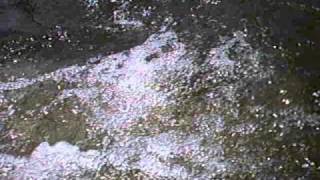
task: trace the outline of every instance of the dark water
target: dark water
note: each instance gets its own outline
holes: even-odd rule
[[[320,178],[320,114],[320,35],[320,2],[315,0],[304,1],[300,0],[219,0],[179,1],[167,0],[163,1],[57,0],[0,0],[0,133],[0,176],[4,179],[125,179],[316,179]]]

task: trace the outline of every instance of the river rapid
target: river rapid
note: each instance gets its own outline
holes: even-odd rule
[[[170,1],[145,3],[132,1],[81,1],[77,10],[78,15],[62,22],[52,10],[44,17],[40,16],[42,5],[40,1],[30,1],[34,8],[32,19],[34,27],[26,27],[16,18],[10,25],[14,33],[6,29],[0,29],[6,36],[2,38],[1,57],[6,59],[1,63],[0,78],[0,179],[202,179],[316,179],[320,177],[320,123],[320,94],[317,65],[310,59],[301,64],[301,58],[307,58],[304,53],[314,53],[318,43],[311,33],[305,36],[289,33],[286,40],[281,32],[273,26],[283,20],[276,19],[271,23],[260,15],[259,6],[252,2],[207,1],[203,0],[196,3],[185,1]],[[275,7],[279,8],[300,7],[297,12],[319,12],[315,3],[301,5],[298,1],[292,4],[270,2],[264,11],[270,13],[268,8]],[[11,7],[26,7],[20,4],[15,6],[5,1],[6,12],[12,13]],[[16,8],[13,17],[20,17],[23,10]],[[247,15],[245,11],[257,5],[253,14]],[[313,41],[312,48],[306,49],[307,40]],[[300,43],[300,48],[292,47],[290,43]],[[48,7],[61,6],[48,3]],[[257,17],[254,24],[251,16]],[[296,38],[289,42],[291,36]]]

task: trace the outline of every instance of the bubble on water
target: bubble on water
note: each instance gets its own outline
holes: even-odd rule
[[[295,123],[284,121],[264,128],[273,133],[279,133],[281,137],[287,137],[286,127],[293,126],[302,127],[306,121],[312,121],[313,117],[308,117],[305,121],[298,123],[301,116],[294,113],[304,110],[292,108],[290,113],[287,109],[281,111],[265,110],[265,104],[251,104],[260,98],[253,95],[248,96],[250,101],[245,104],[239,101],[247,94],[248,84],[256,84],[262,79],[266,79],[265,84],[271,84],[268,79],[274,72],[273,68],[264,69],[258,52],[250,47],[244,40],[245,34],[240,32],[234,33],[234,38],[222,40],[221,45],[211,49],[209,54],[202,65],[195,63],[197,59],[193,50],[187,50],[185,45],[180,42],[176,34],[163,28],[162,32],[151,35],[144,43],[129,50],[104,57],[99,57],[98,61],[90,61],[83,66],[75,65],[45,74],[33,79],[22,79],[6,83],[0,83],[0,93],[17,89],[22,89],[40,82],[51,80],[58,84],[62,82],[73,85],[56,87],[57,91],[52,101],[57,102],[73,98],[77,99],[79,108],[73,107],[69,111],[74,115],[85,113],[78,109],[85,109],[87,114],[86,122],[89,126],[85,127],[89,137],[97,137],[99,132],[104,132],[101,142],[96,143],[98,150],[81,151],[75,146],[63,142],[50,146],[46,143],[41,143],[34,151],[29,158],[18,158],[4,154],[0,154],[1,162],[1,170],[6,169],[5,165],[12,165],[20,168],[6,170],[13,177],[42,177],[51,178],[81,176],[86,172],[96,172],[103,166],[111,166],[117,170],[126,172],[137,169],[156,178],[187,179],[199,178],[204,179],[214,176],[218,177],[226,172],[232,172],[236,166],[237,160],[247,163],[254,160],[246,148],[236,149],[240,141],[229,147],[226,143],[230,142],[234,138],[254,134],[262,129],[257,123],[247,121],[243,114],[253,115],[258,120],[268,117],[275,119],[286,117]],[[225,156],[227,148],[239,150],[242,156]],[[289,97],[282,97],[288,93],[280,90],[281,99],[285,105],[294,104]],[[256,164],[250,164],[253,170],[259,169]],[[41,107],[42,113],[46,112],[47,108]],[[267,161],[273,161],[272,157],[268,157]],[[277,128],[284,129],[281,133]]]
[[[103,162],[98,151],[91,150],[86,152],[81,152],[78,147],[69,144],[65,142],[60,142],[52,146],[45,142],[40,144],[28,158],[17,158],[9,155],[5,155],[1,156],[1,161],[0,168],[3,170],[5,166],[11,166],[14,171],[8,172],[10,176],[21,179],[57,179],[61,177],[76,177],[81,175],[85,175],[86,171],[96,170]]]

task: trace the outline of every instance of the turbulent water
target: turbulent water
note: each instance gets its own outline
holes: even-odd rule
[[[108,53],[88,52],[83,61],[76,57],[68,57],[72,63],[53,60],[56,54],[50,55],[47,62],[23,62],[24,58],[8,57],[14,59],[6,65],[14,70],[1,70],[3,80],[0,84],[0,175],[2,179],[208,179],[314,179],[320,177],[319,141],[320,117],[316,109],[320,107],[320,92],[316,88],[306,89],[311,84],[289,69],[288,62],[281,61],[283,49],[271,46],[272,51],[264,46],[258,48],[247,29],[234,29],[230,34],[212,30],[216,35],[205,34],[197,33],[190,29],[190,39],[175,26],[178,15],[171,15],[162,22],[152,22],[156,28],[149,28],[147,17],[154,15],[152,8],[124,13],[132,5],[128,2],[122,2],[113,12],[112,27],[103,29],[130,39],[132,34],[120,34],[119,25],[128,32],[136,32],[139,43],[124,45],[116,50],[107,46]],[[57,41],[67,41],[67,34],[59,26],[53,33],[59,34]],[[201,1],[200,6],[218,6],[222,1]],[[87,1],[86,6],[91,8],[101,6],[98,1]],[[65,53],[77,54],[77,52],[64,45]],[[85,49],[86,42],[75,45]],[[141,14],[144,21],[137,20]],[[43,59],[42,55],[36,54],[39,59]],[[145,38],[141,38],[139,33],[144,34]],[[52,51],[43,50],[49,55]],[[112,40],[117,46],[117,39]],[[50,42],[43,42],[48,46]]]

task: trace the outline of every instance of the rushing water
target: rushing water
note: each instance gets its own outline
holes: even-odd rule
[[[116,1],[67,1],[43,5],[41,1],[31,1],[3,2],[6,14],[16,14],[5,21],[10,27],[0,29],[3,36],[1,55],[3,59],[1,70],[0,97],[0,175],[2,179],[192,179],[316,179],[320,177],[319,137],[320,127],[320,92],[318,82],[317,63],[299,61],[308,43],[314,44],[308,49],[311,54],[319,43],[313,37],[313,29],[305,36],[290,33],[291,29],[280,31],[282,19],[277,15],[272,23],[260,15],[259,9],[275,15],[277,11],[284,13],[282,8],[299,7],[299,12],[318,13],[317,4],[312,1],[303,5],[299,2],[287,3],[241,1],[237,2],[221,1],[152,1],[148,2]],[[22,15],[33,27],[25,27],[19,20]],[[73,2],[75,9],[63,10]],[[290,47],[297,41],[302,49]],[[55,7],[45,14],[44,7]],[[297,37],[290,41],[282,37],[288,32],[287,38]],[[252,14],[246,12],[253,8]],[[23,16],[27,11],[30,16]]]

